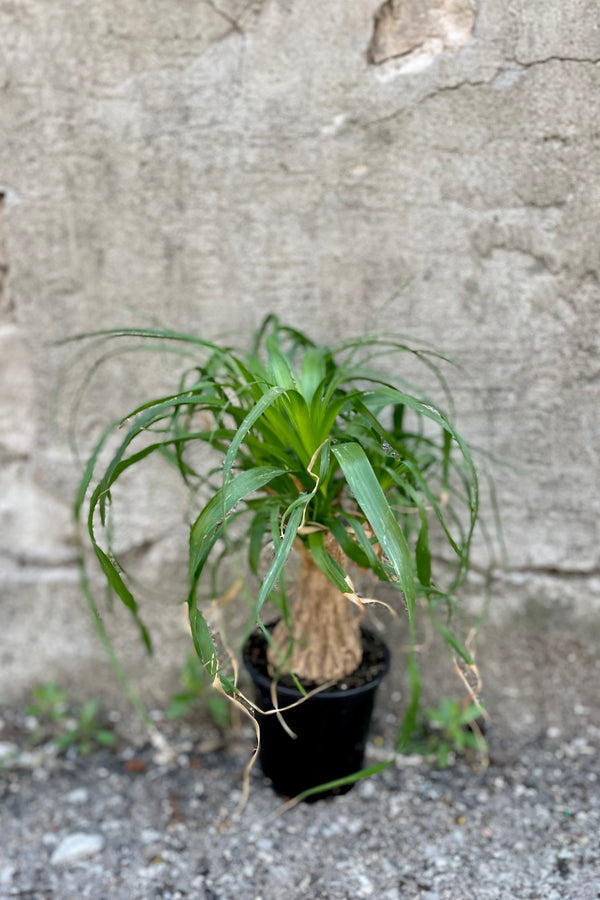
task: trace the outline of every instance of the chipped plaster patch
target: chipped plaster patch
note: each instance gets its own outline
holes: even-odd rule
[[[475,6],[473,0],[386,0],[375,15],[374,29],[368,52],[369,61],[377,66],[388,62],[389,78],[401,73],[412,73],[424,70],[443,52],[457,52],[472,40],[475,21]]]

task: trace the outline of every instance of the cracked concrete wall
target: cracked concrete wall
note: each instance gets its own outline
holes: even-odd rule
[[[77,474],[68,447],[68,409],[74,383],[61,391],[63,369],[75,351],[51,346],[57,338],[89,328],[157,320],[210,337],[255,326],[266,311],[275,311],[317,337],[339,338],[372,327],[393,328],[435,344],[470,368],[490,414],[491,432],[468,390],[458,395],[458,421],[511,466],[497,471],[508,556],[507,573],[499,579],[492,615],[510,624],[527,609],[548,611],[544,623],[590,631],[600,609],[600,384],[599,209],[600,35],[597,4],[588,0],[479,0],[457,44],[431,34],[431,10],[466,15],[461,2],[423,4],[412,19],[410,40],[373,65],[378,0],[291,3],[284,0],[172,3],[168,0],[86,3],[0,0],[0,112],[3,139],[0,143],[0,482],[1,693],[16,699],[34,682],[54,677],[86,690],[113,684],[85,613],[78,586],[69,508]],[[123,532],[131,554],[170,600],[181,595],[185,534],[172,500],[178,489],[160,474],[142,493]],[[147,613],[158,629],[161,666],[146,663],[123,617],[109,620],[123,657],[150,697],[160,697],[178,667],[188,640],[173,605],[153,596]],[[104,392],[95,382],[82,412],[84,450],[97,432],[110,400],[121,409],[131,407],[147,383],[167,386],[168,369],[131,361],[106,367]]]

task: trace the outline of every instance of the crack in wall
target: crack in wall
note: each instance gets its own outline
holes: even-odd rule
[[[495,68],[488,77],[476,79],[463,79],[453,84],[439,85],[432,89],[427,91],[408,105],[386,115],[361,123],[361,127],[367,129],[392,122],[433,98],[448,93],[458,92],[466,88],[492,87],[504,77],[514,75],[537,67],[551,64],[556,62],[595,66],[600,65],[600,58],[574,57],[565,57],[554,55],[543,59],[524,62],[515,57],[509,58]]]
[[[55,580],[62,577],[69,581],[77,580],[79,571],[77,562],[74,558],[53,561],[39,559],[23,553],[19,554],[0,554],[0,558],[13,570],[14,581],[41,580]],[[543,577],[560,581],[588,581],[600,578],[600,566],[592,566],[585,568],[578,568],[548,565],[526,565],[510,567],[499,567],[491,572],[493,579],[509,580],[513,577]],[[486,567],[473,563],[470,568],[474,574],[487,578],[491,574]],[[135,547],[134,551],[143,551],[148,548]],[[154,542],[148,540],[147,545],[152,546]],[[10,571],[8,575],[10,581]]]
[[[260,11],[263,5],[263,0],[235,0],[229,3],[231,9],[226,9],[219,3],[214,0],[205,0],[205,3],[219,16],[230,25],[230,30],[225,37],[234,32],[240,34],[244,34],[249,20]]]
[[[0,320],[7,321],[12,321],[14,318],[14,304],[11,298],[9,290],[9,267],[4,224],[4,219],[5,203],[6,197],[4,191],[0,191]]]
[[[503,565],[499,562],[491,570],[486,566],[473,561],[470,565],[470,571],[477,575],[484,577],[492,577],[502,579],[508,579],[515,577],[531,576],[532,578],[539,577],[544,577],[561,580],[589,580],[600,578],[600,565],[593,565],[583,568],[568,566],[541,564],[531,564],[511,566]]]
[[[595,566],[583,569],[567,567],[544,565],[528,565],[526,566],[509,568],[501,571],[500,575],[509,577],[512,575],[537,577],[539,576],[562,580],[588,580],[600,577],[600,566]]]
[[[600,64],[600,58],[576,57],[561,56],[557,55],[553,55],[539,60],[533,60],[526,62],[520,60],[516,57],[510,58],[506,61],[511,62],[520,67],[528,69],[540,65],[545,65],[552,62],[570,63],[587,64],[596,65]]]

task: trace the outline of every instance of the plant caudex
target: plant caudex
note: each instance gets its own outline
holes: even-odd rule
[[[250,352],[219,346],[192,335],[162,330],[127,329],[101,333],[101,338],[140,340],[152,349],[171,349],[190,361],[173,394],[144,402],[105,432],[91,456],[77,493],[76,512],[81,517],[86,506],[89,537],[108,583],[132,614],[148,647],[151,641],[140,617],[134,593],[110,543],[108,517],[114,485],[125,472],[159,453],[177,468],[184,482],[208,499],[191,525],[189,544],[189,618],[195,649],[212,680],[220,680],[225,691],[236,690],[230,678],[220,670],[214,639],[206,623],[199,589],[208,568],[227,564],[223,544],[244,544],[250,569],[261,581],[249,624],[261,628],[267,637],[271,665],[317,684],[337,679],[355,669],[361,654],[359,625],[362,602],[355,592],[348,572],[350,562],[395,587],[403,596],[414,647],[416,600],[422,598],[447,643],[469,663],[470,657],[450,628],[454,592],[468,572],[470,543],[478,514],[478,480],[469,449],[444,412],[432,401],[393,374],[398,356],[422,364],[444,392],[447,386],[439,366],[448,361],[431,350],[416,350],[391,337],[362,337],[331,350],[269,316],[259,331]],[[434,576],[430,537],[431,526],[450,549],[453,562],[443,562],[445,583]],[[294,547],[303,558],[293,604],[288,604],[284,569]],[[118,427],[126,433],[101,475],[95,473],[105,442]],[[281,609],[281,622],[272,635],[260,616],[268,599]],[[204,446],[221,459],[217,467],[203,473],[196,463],[198,446]],[[413,652],[409,655],[414,707],[419,689]],[[265,546],[271,547],[271,560],[266,572],[260,570]]]

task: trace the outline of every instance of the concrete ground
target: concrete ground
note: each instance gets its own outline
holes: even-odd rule
[[[194,898],[198,900],[352,900],[374,896],[383,900],[530,900],[595,900],[599,897],[598,838],[600,831],[600,714],[597,703],[598,661],[594,644],[575,632],[533,629],[530,617],[507,629],[491,623],[482,633],[479,654],[490,718],[490,762],[485,768],[461,759],[441,772],[430,760],[400,756],[382,773],[359,784],[344,797],[285,809],[257,768],[252,772],[250,797],[241,815],[234,814],[241,797],[243,769],[252,751],[251,730],[231,731],[223,745],[208,722],[190,720],[167,723],[156,714],[163,745],[152,744],[136,724],[114,712],[111,725],[121,739],[116,750],[101,750],[85,758],[72,754],[57,759],[46,745],[27,750],[28,720],[13,708],[3,709],[0,735],[5,761],[0,777],[2,849],[0,853],[0,898],[127,900]],[[369,764],[393,757],[392,737],[398,720],[394,702],[403,685],[397,672],[381,693],[366,759]]]

